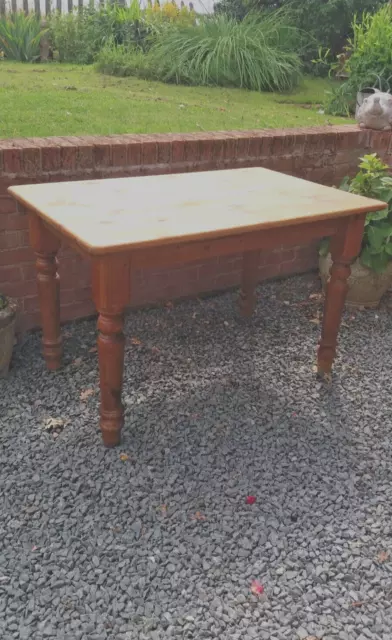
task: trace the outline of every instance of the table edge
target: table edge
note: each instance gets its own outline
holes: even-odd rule
[[[363,215],[388,208],[388,203],[368,198],[369,204],[365,206],[333,213],[319,214],[293,220],[285,220],[273,223],[258,224],[240,228],[236,227],[229,229],[208,232],[178,237],[167,236],[163,239],[140,242],[131,244],[98,246],[91,245],[66,229],[60,224],[55,222],[44,213],[38,209],[15,191],[18,187],[9,186],[7,190],[18,202],[42,219],[52,229],[63,237],[69,238],[74,243],[91,256],[99,256],[136,250],[150,249],[158,247],[214,240],[220,238],[238,235],[244,235],[258,231],[290,227],[330,219],[341,219],[359,215]]]

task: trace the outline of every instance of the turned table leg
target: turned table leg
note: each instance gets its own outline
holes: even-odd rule
[[[337,341],[341,318],[348,289],[348,278],[351,272],[350,265],[359,254],[361,247],[365,219],[364,215],[350,217],[342,221],[342,225],[338,232],[331,240],[331,254],[333,262],[327,287],[324,309],[322,331],[318,352],[318,374],[329,379],[336,353]]]
[[[99,315],[97,327],[98,331],[98,355],[99,359],[101,400],[100,411],[100,426],[104,444],[109,447],[115,446],[121,442],[121,431],[123,424],[123,407],[121,399],[123,379],[124,353],[125,341],[123,332],[124,324],[124,311],[130,300],[130,266],[128,256],[114,256],[95,259],[93,266],[93,295]]]
[[[258,270],[260,259],[260,251],[250,251],[243,254],[243,258],[242,279],[240,295],[240,306],[241,314],[246,317],[250,317],[254,311],[256,303],[256,297],[255,292],[258,282]]]
[[[60,328],[59,277],[57,271],[57,253],[61,242],[52,234],[39,217],[30,212],[29,217],[30,240],[36,256],[37,281],[43,336],[42,341],[43,353],[48,369],[54,370],[60,367],[61,363],[62,346]]]

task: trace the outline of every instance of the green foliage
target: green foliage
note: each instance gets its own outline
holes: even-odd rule
[[[350,74],[350,84],[355,84],[357,88],[376,85],[382,90],[389,90],[392,77],[392,5],[387,5],[374,15],[366,14],[359,23],[354,23],[354,37],[349,41],[348,50],[351,54],[347,64],[347,69]]]
[[[131,49],[123,44],[117,45],[113,43],[108,43],[98,54],[95,67],[98,72],[108,75],[120,77],[135,76],[146,79],[154,79],[154,71],[150,56],[142,51],[142,49],[138,48]]]
[[[389,174],[389,167],[375,154],[370,154],[362,157],[357,175],[352,179],[345,178],[341,185],[341,189],[356,194],[386,202],[388,207],[380,211],[367,214],[360,256],[360,260],[363,265],[378,273],[383,273],[392,257],[392,178]],[[329,242],[325,239],[320,249],[320,253],[324,255],[328,252]]]
[[[242,20],[249,13],[250,9],[249,3],[245,0],[222,0],[215,3],[214,8],[215,13],[220,14],[224,14],[231,18],[238,20]]]
[[[314,56],[315,50],[320,46],[329,51],[329,57],[332,63],[336,60],[336,56],[342,52],[347,40],[352,34],[352,28],[354,16],[361,17],[364,12],[373,13],[389,0],[289,0],[290,6],[294,16],[295,24],[310,36],[309,46],[307,52],[307,62]]]
[[[355,110],[357,89],[354,88],[349,81],[348,81],[326,92],[326,98],[323,105],[326,113],[335,116],[345,116],[347,117],[354,113]]]
[[[150,37],[157,32],[164,26],[176,23],[186,25],[193,24],[195,19],[194,13],[185,8],[180,8],[172,3],[166,3],[161,7],[156,3],[144,10],[140,7],[138,0],[132,0],[130,7],[125,7],[109,2],[105,5],[97,9],[92,6],[77,9],[71,14],[54,14],[50,21],[50,26],[52,41],[60,61],[85,64],[91,64],[102,50],[107,48],[113,44],[131,48],[139,48],[145,51],[150,47]]]
[[[53,45],[60,61],[84,64],[91,64],[99,52],[108,42],[115,41],[118,45],[130,42],[136,45],[145,40],[147,30],[142,23],[140,5],[134,0],[129,8],[109,4],[98,9],[91,7],[78,8],[72,14],[65,14],[55,13],[50,20],[50,29]]]
[[[239,22],[223,14],[219,14],[201,20],[193,27],[176,26],[162,31],[151,49],[151,55],[157,76],[164,81],[180,84],[229,86],[261,91],[266,90],[289,91],[296,86],[301,76],[301,62],[297,52],[302,44],[298,30],[289,25],[286,14],[281,12],[274,13],[263,15],[250,14],[243,21]]]
[[[342,84],[332,97],[326,107],[327,112],[337,116],[348,111],[352,113],[355,109],[357,91],[368,86],[375,86],[380,89],[386,91],[392,87],[392,9],[391,5],[387,5],[373,15],[369,13],[363,15],[360,21],[355,20],[353,24],[353,37],[349,40],[346,48],[349,55],[346,65],[346,69],[349,74],[349,80]]]
[[[84,8],[69,14],[63,14],[57,13],[52,15],[50,19],[50,31],[53,47],[56,52],[60,62],[68,62],[84,64],[91,64],[94,60],[98,52],[105,44],[106,39],[112,37],[112,30],[111,25],[107,19],[107,14],[101,15],[101,12],[93,10],[89,8]]]
[[[46,30],[41,27],[41,23],[39,17],[32,14],[27,16],[22,12],[18,12],[0,18],[0,48],[5,58],[18,61],[29,62],[37,60],[40,54],[40,40]]]
[[[224,13],[236,19],[242,20],[247,13],[257,10],[269,10],[273,11],[279,8],[290,8],[292,24],[301,30],[307,35],[308,43],[307,49],[302,49],[302,56],[308,70],[312,73],[328,75],[328,68],[323,65],[315,66],[311,61],[315,58],[319,47],[328,51],[329,62],[333,62],[346,44],[347,39],[353,35],[352,26],[354,15],[361,17],[364,12],[374,13],[389,0],[222,0],[215,5],[216,12]]]

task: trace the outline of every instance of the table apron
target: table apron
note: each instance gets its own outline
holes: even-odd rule
[[[98,261],[103,258],[123,254],[129,255],[132,268],[149,268],[177,266],[183,264],[211,259],[216,257],[239,254],[252,251],[271,250],[282,247],[304,246],[315,240],[334,235],[344,228],[350,218],[363,216],[356,215],[275,227],[203,240],[186,240],[182,242],[149,246],[133,249],[111,250],[108,246],[108,250],[99,254],[89,252],[81,243],[44,221],[44,225],[56,236],[81,255],[94,261]]]
[[[179,243],[150,247],[131,251],[131,263],[133,268],[168,267],[193,262],[202,261],[226,255],[242,254],[246,252],[269,250],[284,247],[303,246],[317,239],[335,235],[348,218],[339,218],[280,227],[278,227],[202,241],[186,241]]]

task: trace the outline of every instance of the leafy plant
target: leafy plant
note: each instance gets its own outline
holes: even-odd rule
[[[340,189],[356,194],[383,201],[388,204],[388,208],[367,214],[361,250],[359,258],[362,264],[377,273],[383,273],[392,257],[392,178],[389,174],[389,167],[375,154],[369,154],[362,157],[359,166],[359,171],[353,179],[345,178],[341,185]],[[322,244],[320,250],[320,255],[326,255],[329,250],[329,240],[325,239]]]
[[[369,13],[364,14],[360,20],[354,17],[353,26],[353,36],[346,45],[347,57],[345,68],[349,75],[349,79],[336,91],[326,106],[326,111],[334,115],[340,115],[346,111],[354,112],[355,108],[357,91],[368,86],[375,86],[381,90],[386,91],[390,90],[392,86],[392,6],[388,4],[373,15]]]
[[[185,26],[191,26],[195,24],[196,15],[194,11],[189,9],[185,6],[180,7],[174,2],[166,2],[161,5],[157,0],[152,4],[148,4],[143,16],[147,23],[151,24],[168,23],[173,23]]]
[[[164,81],[184,84],[230,86],[259,91],[268,90],[289,91],[295,87],[301,76],[301,62],[297,51],[301,45],[301,34],[289,24],[286,13],[281,12],[262,15],[250,14],[241,23],[223,14],[205,18],[192,27],[174,26],[161,32],[151,50],[157,76]]]
[[[330,50],[330,60],[333,61],[342,50],[348,38],[353,35],[352,26],[354,15],[361,17],[364,12],[373,13],[388,2],[388,0],[222,0],[215,5],[216,11],[225,13],[231,17],[242,20],[249,12],[264,10],[274,11],[278,8],[289,8],[290,10],[292,24],[305,33],[307,37],[308,46],[300,51],[307,70],[311,73],[322,72],[328,73],[328,69],[323,66],[316,67],[311,62],[317,55],[317,51],[319,47]]]
[[[350,80],[359,86],[372,85],[378,81],[380,90],[389,90],[389,81],[392,77],[392,7],[388,4],[375,14],[365,14],[360,22],[354,22],[353,28],[354,32],[353,38],[349,40],[347,49],[350,54],[347,64],[347,69],[350,74]]]
[[[108,20],[105,26],[103,16],[99,16],[98,11],[84,8],[68,14],[54,13],[50,19],[50,32],[54,49],[57,53],[58,58],[60,62],[67,62],[83,64],[91,64],[94,60],[97,53],[104,45],[107,37],[111,37],[112,33],[111,25]]]
[[[113,42],[107,44],[98,54],[95,66],[98,72],[108,75],[121,77],[136,76],[146,79],[151,79],[155,77],[154,70],[150,56],[142,51],[140,48],[130,48],[124,45],[117,45]]]
[[[147,51],[150,46],[150,36],[157,33],[167,24],[173,24],[192,25],[195,20],[195,13],[184,7],[180,8],[173,3],[167,3],[160,6],[157,2],[145,9],[141,8],[138,0],[132,0],[130,6],[120,6],[116,3],[108,2],[104,5],[97,8],[93,6],[78,8],[71,14],[65,14],[55,13],[50,20],[50,30],[54,47],[61,62],[71,62],[83,64],[91,64],[102,50],[113,45],[123,45],[128,48],[138,48]]]
[[[29,62],[37,60],[40,54],[40,41],[47,29],[42,28],[40,18],[34,14],[26,15],[22,12],[18,12],[5,16],[1,16],[0,21],[0,48],[7,59],[25,62]]]

